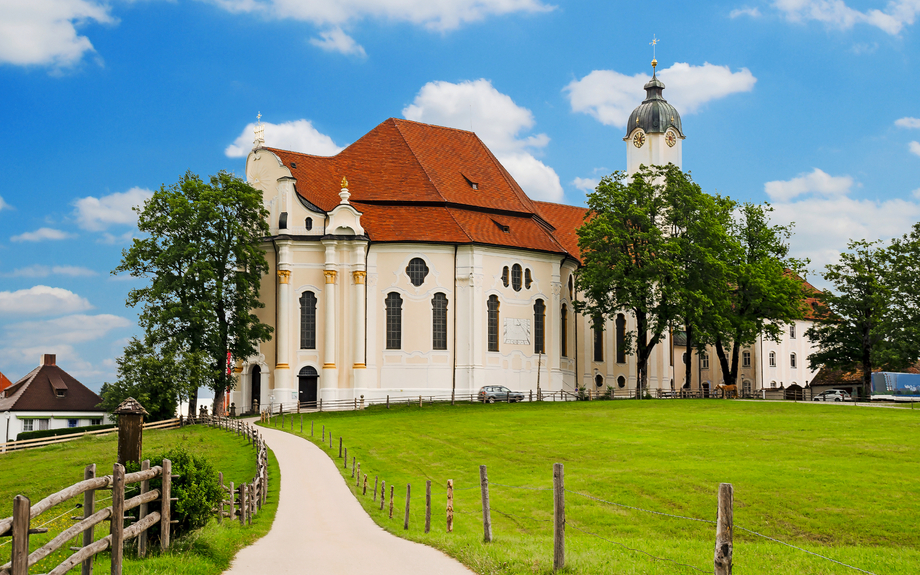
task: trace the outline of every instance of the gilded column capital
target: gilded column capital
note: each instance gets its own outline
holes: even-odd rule
[[[336,282],[337,272],[334,270],[324,270],[325,282],[327,284],[333,284]]]
[[[367,275],[365,271],[353,271],[354,284],[364,284],[366,276]]]
[[[291,271],[287,270],[278,270],[277,273],[279,279],[279,283],[284,284],[288,284],[290,281]]]

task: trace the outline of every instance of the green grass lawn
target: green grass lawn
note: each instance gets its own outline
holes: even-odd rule
[[[89,436],[79,440],[32,450],[0,455],[0,518],[11,516],[13,496],[20,494],[28,496],[34,504],[44,497],[81,480],[85,465],[96,462],[98,475],[110,474],[117,457],[116,435]],[[221,573],[239,549],[250,544],[269,531],[277,505],[280,476],[274,455],[269,451],[269,486],[268,501],[251,526],[240,527],[238,522],[218,525],[215,520],[199,531],[174,541],[168,553],[156,553],[144,560],[131,558],[130,546],[126,548],[125,573],[182,573],[208,575]],[[241,483],[250,480],[256,473],[255,451],[245,440],[228,431],[199,426],[192,426],[174,430],[147,430],[144,434],[143,451],[145,459],[180,445],[195,454],[207,458],[216,471],[224,472],[225,482]],[[33,535],[30,539],[31,550],[73,523],[68,517],[83,513],[73,507],[83,501],[81,496],[44,513],[32,522],[33,527],[43,525],[51,530],[47,535]],[[31,568],[30,572],[47,572],[72,552],[59,551]],[[94,573],[104,574],[109,572],[109,553],[96,556]],[[0,538],[0,564],[9,561],[11,538]],[[97,509],[108,505],[112,495],[102,491],[97,497]],[[107,523],[96,528],[96,539],[108,533]],[[81,544],[74,539],[72,546]]]
[[[305,415],[303,435],[310,438],[310,421],[314,421],[314,441],[320,445],[323,425],[335,438],[330,453],[354,491],[350,458],[355,455],[370,478],[369,495],[357,497],[373,519],[390,532],[443,549],[479,573],[550,573],[552,566],[552,465],[564,463],[566,489],[614,502],[668,514],[714,520],[719,482],[733,483],[735,496],[734,523],[877,574],[915,574],[920,572],[920,481],[920,411],[799,404],[713,400],[655,401],[602,401],[559,404],[514,404],[371,408],[364,411]],[[567,573],[665,574],[697,572],[679,562],[712,573],[715,526],[614,506],[567,492]],[[858,572],[736,529],[734,560],[735,573],[809,574]],[[478,465],[488,465],[494,541],[483,545]],[[370,500],[375,476],[396,486],[396,510],[392,521]],[[455,480],[455,532],[445,533],[446,479]],[[432,532],[424,534],[424,492],[426,480],[433,481]],[[413,486],[410,531],[402,528],[407,482]],[[348,471],[337,458],[340,435],[349,451]],[[295,416],[295,432],[299,434],[299,416]],[[543,489],[514,489],[510,485]]]

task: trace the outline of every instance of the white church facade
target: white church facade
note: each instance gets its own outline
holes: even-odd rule
[[[323,157],[265,147],[260,133],[246,162],[246,180],[264,194],[271,235],[263,244],[270,270],[262,283],[260,319],[276,328],[272,341],[261,343],[258,355],[237,363],[238,384],[230,399],[244,411],[258,405],[326,400],[476,393],[484,385],[504,385],[517,390],[543,390],[636,390],[636,361],[619,346],[625,332],[636,328],[628,312],[607,321],[603,330],[592,330],[590,319],[574,312],[574,275],[580,264],[576,232],[584,220],[586,208],[533,201],[473,132],[390,118],[335,156]],[[683,135],[679,113],[661,97],[664,85],[654,77],[645,87],[648,97],[632,114],[625,139],[629,174],[643,164],[681,164]],[[649,363],[648,390],[679,388],[683,382],[679,351],[669,336],[657,346]],[[700,373],[693,386],[719,381]]]

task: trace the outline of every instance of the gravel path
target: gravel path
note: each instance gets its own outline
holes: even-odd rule
[[[273,575],[297,574],[452,575],[470,575],[474,572],[438,550],[394,536],[375,524],[349,490],[331,459],[312,443],[288,433],[267,428],[260,428],[264,438],[278,460],[281,472],[280,504],[270,532],[254,544],[240,551],[225,574],[238,575],[268,574]]]

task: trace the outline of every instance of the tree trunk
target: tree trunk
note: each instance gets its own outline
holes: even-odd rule
[[[870,331],[868,327],[863,327],[863,348],[862,352],[863,357],[862,366],[862,378],[863,388],[862,392],[863,398],[868,399],[871,388],[871,381],[872,367],[871,354]]]
[[[715,346],[721,369],[723,378],[723,383],[730,386],[729,380],[731,369],[727,355],[724,349],[721,337],[716,337]]]
[[[188,412],[188,417],[193,418],[197,417],[197,408],[198,410],[197,401],[197,396],[198,392],[197,387],[191,391],[189,395]]]
[[[692,382],[692,339],[692,325],[686,325],[686,352],[684,361],[685,363],[685,380],[684,387],[690,390]]]

